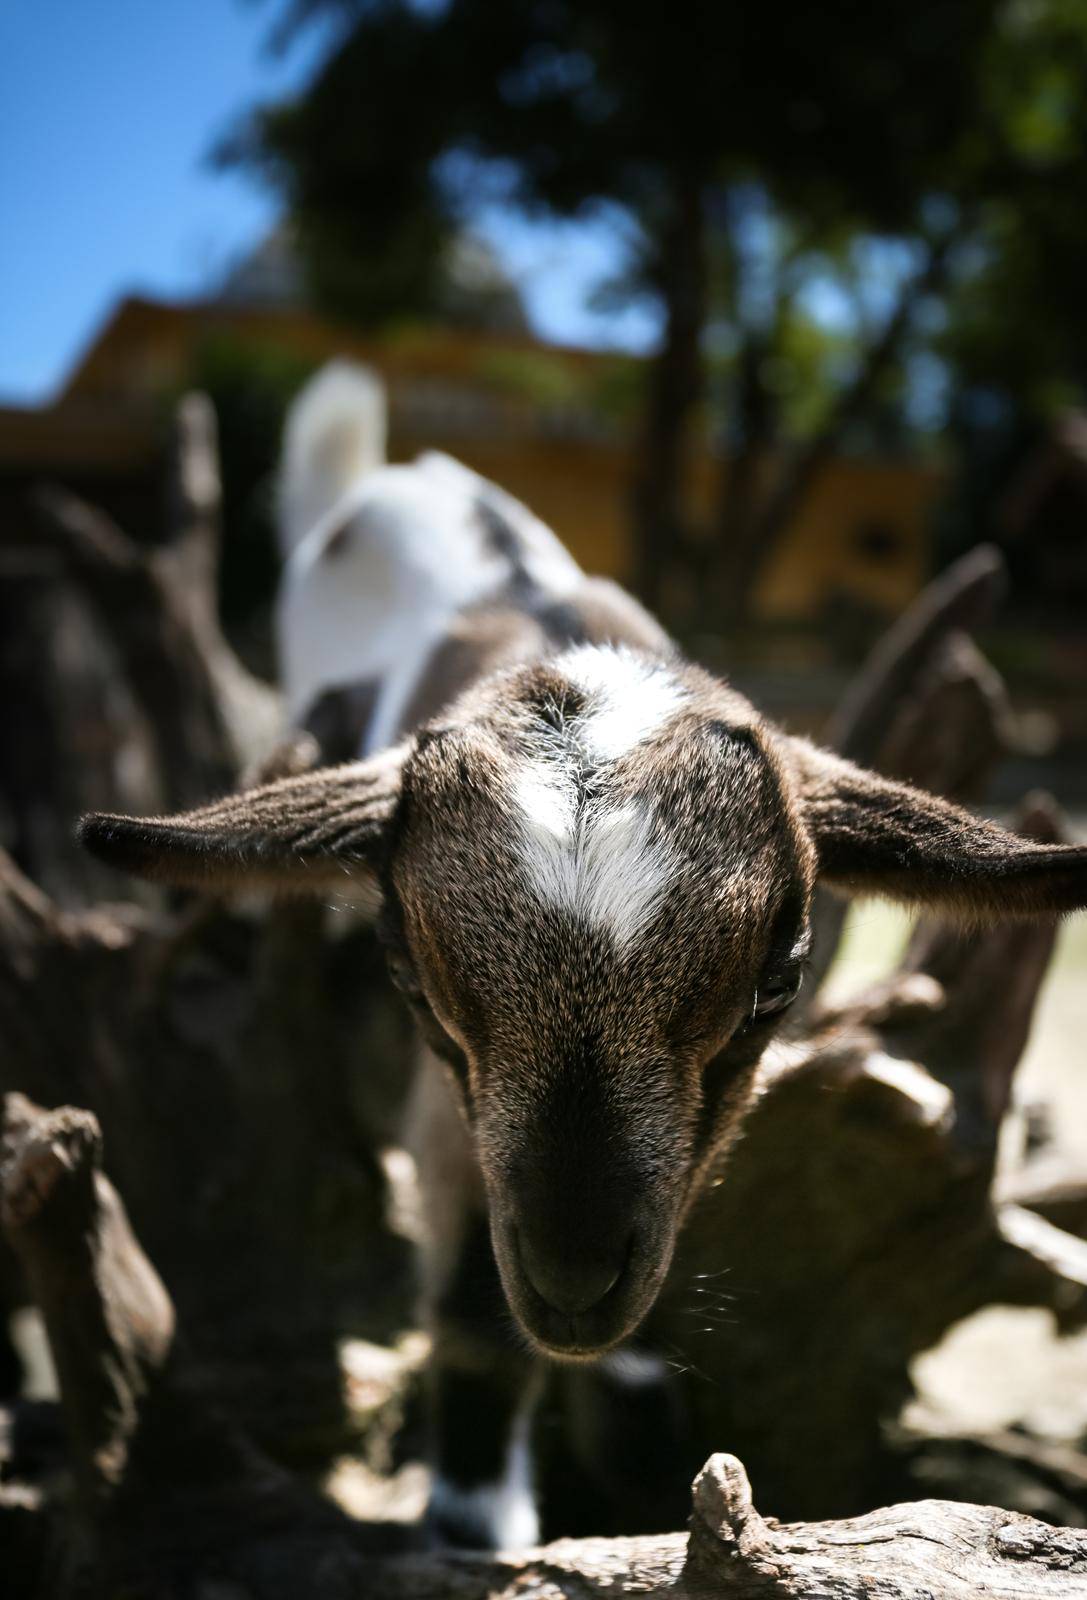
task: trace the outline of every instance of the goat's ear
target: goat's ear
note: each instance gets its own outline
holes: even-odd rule
[[[881,895],[915,905],[929,905],[959,920],[986,923],[1008,916],[1066,913],[1087,907],[1087,846],[1039,844],[1007,831],[933,795],[859,767],[799,739],[789,739],[786,753],[797,780],[803,817],[816,851],[820,879],[847,893]]]
[[[317,770],[265,784],[184,813],[166,817],[138,818],[94,813],[83,818],[77,832],[82,844],[103,862],[132,873],[174,885],[224,890],[253,888],[301,892],[325,889],[353,875],[372,878],[386,829],[399,797],[403,767],[410,745],[402,745],[366,760]]]

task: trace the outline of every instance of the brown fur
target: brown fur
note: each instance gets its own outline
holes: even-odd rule
[[[513,1234],[531,1231],[539,1255],[556,1265],[580,1231],[588,1254],[609,1259],[636,1232],[627,1306],[611,1301],[603,1343],[638,1321],[666,1269],[676,1227],[709,1157],[730,1132],[763,1041],[746,1023],[762,976],[803,953],[814,862],[772,742],[744,702],[694,669],[685,669],[690,707],[655,740],[620,764],[617,795],[651,793],[670,836],[683,840],[684,857],[651,923],[632,951],[616,952],[607,937],[527,894],[512,834],[508,790],[538,706],[563,691],[548,667],[536,666],[494,679],[457,707],[456,717],[424,732],[408,770],[389,865],[386,930],[401,975],[437,1049],[453,1061],[490,1202],[492,1234],[510,1304],[535,1337],[555,1349],[568,1343],[519,1271]],[[598,1342],[587,1325],[578,1338],[590,1347]],[[704,1086],[711,1081],[723,1089],[710,1100]]]
[[[800,788],[805,824],[817,850],[820,877],[846,893],[881,895],[908,903],[938,907],[945,918],[976,924],[1009,917],[1062,914],[1082,909],[1087,901],[1087,851],[1082,847],[1041,844],[1011,833],[933,795],[864,770],[802,740],[791,739],[787,748]]]
[[[578,603],[518,610],[511,600],[465,615],[436,654],[415,702],[431,714],[404,743],[369,760],[282,780],[174,819],[86,818],[81,837],[94,852],[132,871],[198,886],[320,887],[361,872],[384,890],[383,932],[394,976],[415,1008],[426,1040],[443,1061],[470,1136],[506,1297],[523,1329],[543,1348],[570,1356],[600,1351],[628,1334],[649,1308],[668,1268],[676,1235],[709,1163],[738,1132],[759,1058],[778,1018],[754,1013],[756,1000],[789,979],[806,951],[808,907],[816,873],[849,892],[881,892],[971,918],[1070,911],[1087,904],[1087,850],[1030,844],[929,795],[878,777],[774,729],[739,695],[679,658],[654,621],[618,589],[588,581]],[[650,799],[656,833],[668,840],[675,869],[648,923],[630,947],[532,893],[518,849],[511,781],[554,716],[577,719],[579,692],[554,664],[563,639],[624,644],[667,663],[686,695],[680,711],[608,768],[608,800]]]
[[[201,888],[325,889],[349,875],[382,892],[380,928],[393,978],[414,1009],[427,1050],[415,1083],[413,1133],[429,1230],[424,1261],[433,1346],[429,1378],[434,1486],[430,1517],[445,1537],[475,1545],[536,1536],[522,1468],[519,1517],[510,1522],[511,1451],[535,1393],[528,1347],[574,1360],[598,1355],[628,1337],[650,1310],[668,1274],[677,1240],[712,1164],[714,1182],[751,1102],[757,1064],[795,984],[807,946],[809,902],[817,875],[846,892],[883,893],[969,920],[1074,910],[1087,905],[1087,849],[1031,844],[934,797],[883,779],[774,729],[736,692],[682,661],[655,621],[613,585],[592,581],[559,603],[532,589],[516,549],[516,530],[486,523],[511,554],[511,582],[492,604],[463,612],[434,653],[407,713],[405,742],[368,760],[274,781],[175,818],[87,817],[80,836],[97,855],[135,872]],[[649,856],[666,842],[666,868],[632,937],[535,891],[513,780],[558,742],[580,817],[622,805],[650,820]],[[602,767],[576,733],[583,692],[559,660],[567,644],[617,644],[672,675],[682,694],[670,711]],[[350,692],[335,701],[335,737],[357,742]],[[651,1458],[668,1455],[656,1423]],[[512,1339],[506,1303],[523,1338]]]

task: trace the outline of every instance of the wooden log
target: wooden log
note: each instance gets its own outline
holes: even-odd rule
[[[335,1340],[346,1325],[370,1337],[387,1338],[410,1316],[411,1284],[408,1245],[385,1224],[386,1185],[375,1151],[391,1137],[390,1123],[410,1038],[410,1019],[385,980],[383,960],[365,926],[327,940],[318,907],[288,905],[262,918],[229,911],[201,900],[168,915],[119,906],[72,914],[57,907],[0,853],[0,1090],[20,1090],[48,1105],[76,1102],[94,1111],[106,1133],[110,1169],[200,1345],[208,1384],[226,1393],[269,1447],[295,1459],[316,1458],[357,1445],[356,1427],[344,1404]],[[0,1298],[18,1305],[22,1291],[9,1281]],[[284,1385],[278,1361],[291,1368],[292,1382]]]
[[[1004,563],[996,549],[980,545],[930,584],[877,645],[824,730],[823,741],[853,761],[967,804],[982,799],[996,763],[1008,748],[1009,708],[1005,689],[997,673],[974,646],[967,631],[988,619],[1004,589]],[[840,897],[818,891],[813,915],[814,949],[807,984],[795,1017],[804,1019],[835,956],[849,904]]]
[[[1007,585],[1003,558],[995,546],[979,545],[931,583],[880,640],[828,724],[825,734],[828,743],[850,760],[871,765],[886,735],[888,725],[914,693],[917,683],[928,670],[935,654],[950,633],[967,634],[992,617]]]
[[[281,725],[277,695],[247,672],[224,639],[219,623],[216,587],[219,533],[219,477],[214,413],[204,396],[187,395],[180,402],[175,420],[167,492],[168,513],[164,539],[139,545],[103,514],[62,489],[42,488],[32,498],[42,539],[57,551],[92,605],[104,633],[116,649],[123,673],[146,717],[155,744],[164,806],[184,805],[230,789],[242,769],[268,752]]]
[[[985,1497],[1007,1505],[1010,1497],[1027,1490],[1033,1501],[1031,1513],[1048,1522],[1079,1526],[1083,1520],[1079,1508],[1087,1498],[1087,1453],[1064,1440],[1052,1440],[1018,1427],[1000,1428],[979,1432],[952,1431],[921,1411],[911,1425],[900,1430],[901,1447],[913,1454],[913,1474],[928,1485],[959,1481],[968,1475],[991,1488]]]
[[[68,1106],[49,1113],[11,1094],[4,1103],[0,1166],[0,1223],[25,1266],[49,1332],[72,1449],[72,1464],[90,1529],[89,1562],[52,1591],[55,1600],[96,1587],[159,1597],[226,1592],[241,1600],[282,1600],[304,1593],[344,1600],[513,1600],[667,1593],[674,1595],[883,1596],[888,1600],[937,1600],[966,1593],[999,1593],[1011,1600],[1087,1594],[1087,1534],[980,1507],[934,1501],[885,1509],[848,1522],[780,1526],[758,1515],[744,1469],[733,1456],[714,1455],[695,1480],[690,1535],[567,1541],[518,1554],[386,1553],[411,1537],[403,1530],[358,1526],[263,1458],[242,1435],[208,1412],[188,1382],[170,1297],[132,1231],[120,1198],[101,1170],[101,1134],[91,1114]],[[33,1510],[9,1497],[5,1513]]]
[[[1087,1595],[1087,1532],[1053,1527],[1014,1513],[954,1502],[932,1500],[888,1507],[857,1518],[826,1523],[782,1525],[758,1515],[744,1468],[731,1456],[719,1455],[710,1460],[695,1484],[690,1552],[681,1585],[687,1593],[786,1600],[960,1600],[966,1596],[994,1595],[1006,1600],[1069,1600]]]
[[[43,535],[62,549],[68,568],[92,603],[106,635],[117,646],[126,680],[131,684],[151,728],[164,789],[163,804],[190,803],[230,787],[237,769],[215,682],[199,641],[194,637],[188,600],[179,611],[174,585],[154,556],[130,540],[111,520],[65,491],[43,488],[34,499]]]
[[[0,1170],[0,1222],[26,1273],[35,1301],[43,1315],[57,1371],[80,1492],[92,1507],[124,1482],[141,1420],[141,1401],[147,1393],[150,1374],[166,1365],[174,1341],[175,1312],[163,1285],[137,1244],[115,1190],[101,1172],[101,1133],[91,1113],[68,1107],[47,1114],[20,1094],[9,1094],[4,1098]]]
[[[1008,1175],[999,1186],[998,1197],[1035,1213],[1064,1230],[1082,1239],[1087,1239],[1087,1170],[1058,1155],[1051,1159],[1043,1159],[1028,1163],[1023,1170]]]
[[[117,874],[90,860],[74,839],[71,817],[103,805],[132,812],[155,808],[158,796],[144,722],[84,599],[49,553],[6,542],[0,548],[0,703],[0,840],[37,882],[65,906],[88,904],[117,891]],[[32,553],[39,555],[38,565],[19,559]],[[141,888],[133,898],[146,898]]]
[[[990,929],[982,935],[956,929],[924,917],[917,923],[899,967],[902,976],[921,971],[941,985],[945,999],[939,1017],[929,1017],[923,1046],[926,1066],[956,1092],[957,1136],[962,1147],[979,1139],[994,1157],[1003,1119],[1010,1104],[1014,1075],[1028,1039],[1039,991],[1054,951],[1057,920],[1041,918]],[[1069,837],[1066,821],[1052,797],[1037,792],[1024,800],[1013,823],[1018,832],[1040,842],[1063,842]]]
[[[0,532],[0,694],[10,711],[0,724],[0,841],[30,875],[64,906],[79,906],[122,893],[118,874],[104,871],[75,845],[72,821],[85,810],[104,809],[140,815],[225,790],[267,753],[282,726],[278,694],[246,671],[223,636],[216,605],[220,515],[215,417],[205,396],[187,395],[177,408],[170,452],[164,525],[138,541],[70,494],[45,488],[27,499],[27,515]],[[124,897],[156,905],[162,894],[127,882]]]
[[[93,1114],[70,1106],[47,1112],[17,1093],[4,1096],[0,1129],[0,1225],[23,1266],[46,1327],[57,1374],[90,1560],[102,1592],[165,1596],[189,1594],[194,1581],[253,1577],[252,1594],[279,1598],[310,1591],[326,1564],[355,1570],[356,1534],[342,1514],[268,1459],[208,1405],[178,1336],[174,1304],[131,1228],[124,1205],[102,1169],[102,1135]],[[86,1572],[72,1586],[82,1596]]]
[[[175,410],[168,463],[165,532],[153,558],[177,608],[188,610],[190,628],[214,683],[235,760],[235,776],[266,758],[282,729],[283,719],[278,694],[247,670],[225,638],[220,621],[218,580],[221,548],[222,499],[217,418],[207,395],[192,391],[182,396]]]

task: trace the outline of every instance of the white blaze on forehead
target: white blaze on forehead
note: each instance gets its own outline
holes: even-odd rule
[[[533,769],[517,779],[515,792],[526,819],[522,837],[524,863],[533,886],[541,899],[608,930],[621,948],[630,942],[647,923],[672,874],[671,855],[663,841],[654,838],[651,812],[642,801],[629,801],[614,807],[589,802],[579,817],[560,791],[565,779]]]
[[[582,646],[563,655],[555,665],[585,700],[579,714],[556,727],[540,725],[538,749],[514,778],[514,794],[522,815],[522,854],[528,878],[541,899],[609,932],[621,949],[647,924],[674,872],[674,855],[655,827],[651,804],[642,798],[609,796],[607,780],[611,766],[661,728],[683,704],[684,692],[663,666],[614,650]]]
[[[646,661],[621,650],[582,645],[563,654],[556,664],[561,674],[588,697],[589,704],[578,726],[586,751],[604,761],[615,760],[651,736],[683,706],[684,692],[664,664]]]

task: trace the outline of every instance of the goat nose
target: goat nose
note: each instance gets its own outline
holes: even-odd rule
[[[622,1275],[630,1249],[630,1239],[624,1240],[620,1248],[599,1255],[583,1256],[574,1251],[562,1251],[543,1246],[522,1230],[518,1239],[520,1260],[524,1271],[533,1288],[552,1309],[567,1316],[576,1316],[594,1307],[610,1292]]]

